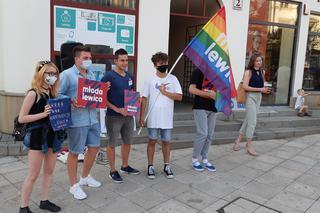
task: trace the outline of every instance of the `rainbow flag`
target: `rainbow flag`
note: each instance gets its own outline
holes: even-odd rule
[[[207,79],[216,87],[218,91],[216,101],[216,108],[220,111],[229,116],[232,112],[231,107],[232,102],[231,98],[237,96],[229,57],[226,33],[226,22],[225,9],[223,6],[206,24],[190,42],[183,52],[202,72]]]

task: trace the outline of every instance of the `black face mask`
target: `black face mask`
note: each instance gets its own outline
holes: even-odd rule
[[[159,72],[163,73],[167,71],[168,67],[168,65],[160,65],[162,66],[158,66],[157,69]]]

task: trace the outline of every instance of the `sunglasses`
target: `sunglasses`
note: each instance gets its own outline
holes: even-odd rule
[[[50,64],[52,62],[50,61],[40,61],[39,64],[40,64],[38,69],[38,73],[40,71],[42,67],[46,64]]]

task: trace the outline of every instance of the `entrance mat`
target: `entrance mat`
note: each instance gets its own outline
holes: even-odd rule
[[[283,213],[280,211],[264,205],[251,200],[243,197],[237,197],[237,198],[228,203],[220,208],[221,209],[216,210],[216,212],[221,213],[235,213],[248,211],[253,212],[274,213]]]

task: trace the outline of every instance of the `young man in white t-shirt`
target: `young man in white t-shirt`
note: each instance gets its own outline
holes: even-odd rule
[[[174,101],[182,101],[182,90],[179,82],[175,76],[167,73],[168,63],[168,55],[159,51],[158,53],[154,54],[151,59],[157,72],[145,81],[142,93],[142,97],[140,119],[140,126],[144,126],[144,116],[147,104],[148,106],[148,111],[151,111],[147,120],[149,142],[147,147],[148,167],[148,178],[153,179],[155,178],[155,168],[153,162],[156,142],[158,138],[159,132],[162,143],[162,149],[164,161],[164,172],[168,178],[174,178],[173,173],[169,163],[170,163],[170,148],[171,132],[173,125]]]

